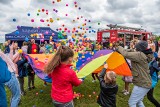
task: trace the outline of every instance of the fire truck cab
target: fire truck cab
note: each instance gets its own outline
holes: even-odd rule
[[[125,43],[123,44],[126,45],[130,43],[130,41],[134,39],[135,37],[139,39],[140,40],[146,40],[152,36],[152,33],[150,32],[148,32],[140,28],[135,28],[123,26],[113,25],[109,24],[111,25],[106,25],[111,28],[107,29],[98,29],[97,36],[97,41],[100,42],[104,41],[105,39],[109,39],[110,44],[111,43],[121,40]]]

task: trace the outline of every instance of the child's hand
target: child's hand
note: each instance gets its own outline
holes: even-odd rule
[[[105,69],[108,69],[108,65],[107,62],[104,66]]]

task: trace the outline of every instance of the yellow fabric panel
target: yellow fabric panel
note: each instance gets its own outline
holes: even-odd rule
[[[82,78],[92,73],[93,72],[102,65],[103,65],[106,60],[110,57],[112,53],[108,54],[104,56],[99,57],[90,62],[81,69],[77,74],[78,78]]]

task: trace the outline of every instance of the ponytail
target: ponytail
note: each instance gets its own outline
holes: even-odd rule
[[[61,55],[63,50],[61,45],[58,50],[54,56],[53,57],[48,63],[45,67],[44,72],[48,74],[52,72],[56,67],[60,65],[61,61]]]
[[[44,72],[48,74],[54,71],[55,68],[61,64],[61,62],[67,61],[68,59],[69,58],[74,56],[74,54],[73,50],[66,46],[60,46],[56,53],[53,57],[49,63],[48,61],[48,63],[45,67]]]

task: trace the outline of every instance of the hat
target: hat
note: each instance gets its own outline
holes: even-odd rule
[[[147,50],[148,46],[148,43],[145,41],[142,41],[138,42],[135,46],[135,47],[137,51],[141,51],[141,52],[145,50]]]

